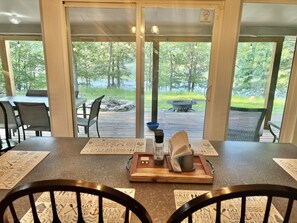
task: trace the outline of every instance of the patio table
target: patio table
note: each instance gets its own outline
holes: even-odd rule
[[[7,96],[0,98],[0,101],[9,101],[12,106],[16,109],[16,104],[15,106],[14,102],[19,102],[38,103],[45,103],[45,104],[49,109],[48,97],[40,96]],[[86,118],[86,104],[87,100],[88,99],[79,97],[75,99],[76,107],[76,109],[82,107],[83,111],[83,117]],[[84,129],[85,133],[87,132],[86,126]]]
[[[48,102],[48,97],[38,96],[7,96],[0,98],[0,101],[9,101],[12,106],[15,107],[14,101],[17,102],[21,102],[38,103],[45,103],[47,107],[49,107]],[[82,98],[78,97],[80,98],[76,98],[75,103],[76,101],[76,108],[77,108],[81,106],[85,106],[85,104],[87,100],[86,98]]]

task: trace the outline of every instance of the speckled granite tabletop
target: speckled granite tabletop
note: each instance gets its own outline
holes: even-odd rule
[[[148,211],[155,223],[164,223],[175,210],[174,195],[173,191],[177,189],[184,190],[210,190],[225,186],[240,184],[250,184],[261,183],[280,184],[295,187],[297,187],[297,182],[276,163],[272,158],[297,158],[297,147],[290,144],[281,144],[246,142],[211,142],[219,154],[219,156],[207,157],[213,164],[215,169],[214,178],[214,183],[210,185],[202,184],[149,183],[137,183],[129,181],[129,174],[126,168],[126,163],[132,155],[81,155],[80,152],[84,146],[88,142],[88,138],[64,138],[42,137],[32,137],[21,143],[13,149],[18,150],[30,150],[50,151],[50,154],[16,185],[28,182],[47,179],[78,179],[96,182],[113,187],[132,188],[136,189],[135,197]],[[147,151],[152,152],[152,144],[151,140],[147,140]],[[0,190],[0,198],[1,200],[9,190]],[[275,205],[281,211],[282,205]]]

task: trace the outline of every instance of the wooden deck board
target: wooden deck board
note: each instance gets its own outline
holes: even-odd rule
[[[165,139],[169,139],[174,133],[178,131],[183,130],[187,131],[188,135],[190,139],[202,139],[203,135],[204,119],[204,114],[197,112],[172,112],[167,111],[163,112],[158,112],[160,125],[158,129],[163,129],[165,134]],[[101,137],[112,137],[116,138],[125,137],[135,137],[135,112],[100,112],[99,117],[99,130]],[[263,135],[260,140],[262,142],[272,142],[273,138],[271,134],[268,130],[264,130]],[[153,138],[154,132],[148,129],[145,124],[144,129],[144,138]],[[90,137],[97,137],[96,128],[94,124],[90,129]],[[78,137],[87,137],[82,127],[79,127]],[[151,118],[151,114],[147,111],[144,118],[146,124]],[[27,132],[26,137],[35,136],[35,132]],[[42,136],[50,136],[50,132],[44,132]],[[15,135],[13,139],[17,140],[17,135]],[[1,136],[3,136],[3,131],[1,128]]]

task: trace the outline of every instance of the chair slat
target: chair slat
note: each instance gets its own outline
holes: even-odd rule
[[[284,220],[283,222],[285,223],[289,222],[290,217],[294,201],[294,199],[289,199],[285,215]]]
[[[78,208],[78,221],[76,222],[80,223],[84,223],[85,222],[83,218],[82,209],[81,199],[80,194],[79,192],[76,192],[77,210]]]
[[[241,213],[240,222],[244,222],[245,221],[246,209],[246,196],[243,196],[241,200]]]
[[[216,223],[220,223],[221,221],[221,201],[220,201],[216,203]]]
[[[103,199],[101,195],[99,198],[98,210],[99,216],[99,223],[103,223],[104,222],[103,217]]]
[[[14,208],[13,204],[12,202],[9,206],[10,210],[11,213],[14,221],[14,223],[20,223],[20,222],[16,214],[16,212]]]
[[[54,192],[52,191],[50,191],[50,196],[52,209],[53,217],[53,222],[57,223],[61,223],[61,222],[58,216],[57,211],[57,206],[55,201]]]
[[[267,202],[264,216],[263,222],[268,222],[269,216],[270,211],[272,202],[272,196],[270,196],[267,198]]]
[[[30,193],[29,196],[30,203],[33,217],[34,223],[41,223],[38,217],[38,216],[37,212],[34,198],[32,193]]]
[[[124,218],[125,220],[124,221],[125,223],[129,223],[129,210],[127,207],[125,210],[125,214]]]

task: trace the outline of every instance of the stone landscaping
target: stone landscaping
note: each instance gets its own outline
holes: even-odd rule
[[[122,100],[111,98],[107,99],[104,99],[102,102],[100,111],[109,111],[120,112],[124,112],[134,110],[135,106],[134,102],[133,102],[126,100]]]

